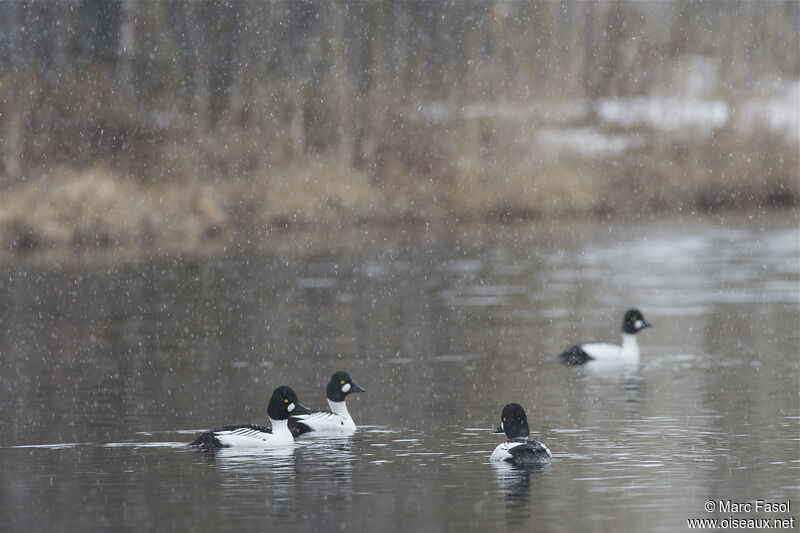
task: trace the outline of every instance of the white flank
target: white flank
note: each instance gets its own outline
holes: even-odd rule
[[[328,401],[331,412],[320,411],[305,415],[300,415],[293,418],[305,424],[315,432],[353,433],[357,428],[347,409],[345,401],[340,402]]]
[[[294,443],[294,439],[291,433],[288,429],[288,424],[286,420],[276,420],[270,419],[272,427],[272,433],[263,432],[255,429],[245,427],[230,431],[219,431],[214,434],[219,441],[226,446],[235,447],[258,447],[262,448],[288,446]]]
[[[589,355],[600,362],[608,361],[609,362],[634,362],[639,360],[640,354],[636,337],[634,334],[623,333],[623,339],[622,346],[603,342],[596,342],[583,344],[579,347]]]
[[[498,445],[490,456],[490,460],[497,462],[504,461],[512,457],[512,456],[509,450],[523,444],[522,442],[515,442],[507,441]]]

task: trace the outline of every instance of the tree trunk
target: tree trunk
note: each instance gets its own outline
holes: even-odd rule
[[[120,94],[129,105],[136,92],[132,86],[133,78],[133,63],[135,55],[135,24],[137,8],[137,3],[132,0],[127,0],[121,3],[121,19],[119,31],[118,54],[118,68],[117,72],[118,88]]]
[[[348,4],[334,3],[330,6],[333,12],[331,45],[332,59],[332,76],[338,103],[337,110],[337,123],[338,151],[339,161],[348,167],[352,166],[353,160],[353,150],[354,138],[352,126],[353,116],[353,87],[348,70],[348,58],[345,29],[346,21],[345,12]]]
[[[27,73],[24,50],[21,48],[22,44],[21,33],[22,23],[19,2],[10,2],[5,6],[6,23],[9,39],[9,61],[12,76],[9,101],[14,104],[7,106],[2,148],[3,164],[3,185],[7,186],[20,179],[22,172],[22,166],[21,161],[23,149],[25,124],[24,118],[27,114],[28,106],[28,100],[25,96],[24,83]]]

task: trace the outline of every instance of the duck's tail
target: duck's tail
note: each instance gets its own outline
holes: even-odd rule
[[[559,355],[559,357],[565,365],[569,366],[580,365],[584,364],[589,361],[594,359],[582,349],[580,345],[577,345],[570,348]]]
[[[189,446],[197,447],[202,450],[211,451],[226,447],[216,436],[213,431],[206,431],[199,434],[193,441],[189,443]]]

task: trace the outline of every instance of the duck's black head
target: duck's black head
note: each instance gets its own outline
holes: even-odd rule
[[[327,398],[331,401],[338,402],[345,401],[348,394],[355,393],[365,392],[365,389],[364,389],[354,382],[348,373],[344,371],[339,371],[334,373],[329,382],[326,389]]]
[[[270,419],[277,420],[287,420],[291,415],[308,414],[312,412],[298,401],[296,393],[289,386],[280,386],[274,390],[268,406],[267,414]]]
[[[622,325],[622,332],[630,334],[635,334],[644,329],[651,326],[651,324],[647,322],[641,312],[636,309],[630,309],[625,314]]]
[[[513,403],[508,403],[503,409],[501,417],[501,426],[495,430],[495,433],[505,433],[508,439],[523,438],[527,438],[530,432],[525,411],[519,404]]]

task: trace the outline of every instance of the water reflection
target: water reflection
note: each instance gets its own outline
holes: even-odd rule
[[[198,454],[217,464],[221,470],[231,470],[236,471],[240,469],[255,472],[261,469],[267,469],[273,472],[294,464],[296,445],[283,447],[259,449],[255,448],[223,448],[213,452],[197,450]]]
[[[638,402],[644,392],[645,378],[640,367],[642,365],[638,362],[629,364],[611,364],[587,365],[579,371],[578,380],[586,384],[586,395],[602,394],[611,387],[618,387],[622,394],[622,398],[625,402],[632,403]]]
[[[504,497],[506,514],[506,519],[509,525],[516,525],[528,523],[531,516],[531,493],[532,477],[539,476],[550,467],[551,463],[543,465],[515,465],[503,462],[491,462],[497,484]]]

